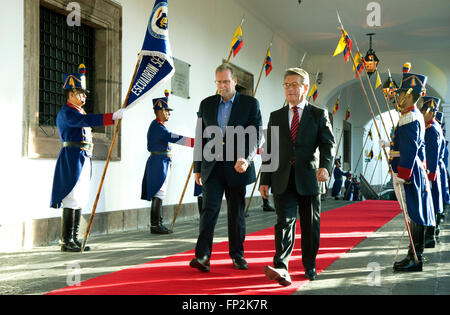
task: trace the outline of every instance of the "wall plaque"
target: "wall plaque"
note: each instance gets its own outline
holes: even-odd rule
[[[190,69],[191,65],[175,58],[174,59],[174,63],[176,71],[172,78],[171,83],[172,94],[183,98],[190,99],[189,88],[190,73]]]

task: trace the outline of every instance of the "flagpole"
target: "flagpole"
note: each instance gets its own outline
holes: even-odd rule
[[[342,138],[343,136],[344,130],[344,126],[343,126],[341,134],[339,139],[338,144],[336,151],[336,155],[338,155]],[[331,181],[332,180],[332,176],[334,172],[335,167],[335,163],[333,163],[333,165],[330,176],[329,181],[327,186],[327,190],[329,190]]]
[[[372,184],[372,181],[376,171],[378,164],[378,163],[380,159],[378,158],[377,157],[377,161],[372,174],[371,178],[369,182],[369,184]],[[378,157],[380,157],[379,155]]]
[[[392,126],[396,126],[395,125],[391,112],[391,111],[388,100],[383,90],[380,92],[382,92],[386,105],[386,107],[388,111],[392,124]],[[377,68],[376,69],[379,77],[379,73]]]
[[[363,66],[364,72],[373,98],[377,109],[380,116],[380,119],[385,131],[387,139],[390,143],[390,136],[386,126],[384,122],[379,104],[374,91],[366,68],[364,64]],[[357,52],[359,52],[359,49],[356,38],[355,37],[355,41]],[[377,70],[377,74],[379,78],[379,74]],[[353,63],[354,62],[355,62],[353,58],[352,56]]]
[[[359,165],[363,152],[369,138],[371,133],[371,130],[373,126],[373,122],[371,126],[371,127],[370,127],[368,135],[367,135],[361,151],[359,158],[355,167],[354,172],[355,174],[357,171],[357,169]]]
[[[262,74],[264,70],[264,68],[266,64],[266,60],[272,46],[272,40],[267,50],[266,56],[265,56],[264,60],[259,76],[255,89],[253,93],[253,97],[255,97],[257,91],[261,80]]]
[[[415,261],[418,262],[418,260],[411,234],[406,211],[406,207],[402,200],[399,200],[400,206],[404,215],[404,218],[412,250],[413,250],[414,258]],[[368,96],[360,76],[358,76],[359,81],[364,95],[368,105],[369,110],[375,126],[379,139],[381,139],[381,134],[376,121]],[[337,12],[338,19],[341,27],[342,36],[344,34],[344,30],[338,11]],[[387,162],[389,161],[389,157],[384,146],[381,146]],[[351,49],[349,53],[354,65],[355,61]],[[392,174],[394,174],[393,169],[392,171],[392,166],[388,162],[388,166]]]
[[[245,212],[245,216],[247,217],[248,216],[248,212],[253,199],[254,193],[258,182],[261,175],[261,173],[262,165],[259,170],[257,175],[256,180],[253,187],[252,192],[249,199]],[[271,42],[267,51],[259,76],[257,84],[254,91],[253,92],[252,96],[255,97],[257,91],[262,75],[264,68],[266,64],[266,60],[270,50],[272,46],[273,38],[272,38]]]
[[[318,90],[317,85],[316,85],[320,71],[319,69],[316,74],[315,80],[314,83],[310,88],[314,86],[315,84],[316,86],[316,90]],[[308,98],[308,102],[309,102],[312,96],[311,94]]]
[[[170,230],[173,231],[174,225],[176,221],[178,215],[181,209],[181,207],[184,197],[187,186],[191,177],[191,173],[193,172],[194,166],[194,161],[193,161],[190,168],[184,187],[182,194],[181,194],[179,202],[173,218],[171,228]],[[229,54],[225,63],[227,64],[230,62],[233,50],[231,46]],[[245,14],[241,19],[240,27],[242,27],[245,18]],[[218,92],[216,89],[216,94],[218,94]]]
[[[81,248],[81,253],[83,253],[88,237],[89,237],[96,211],[104,182],[109,164],[111,159],[112,153],[114,147],[120,130],[122,119],[119,119],[116,126],[115,131],[109,151],[108,155],[101,180],[99,186],[95,201],[93,207],[88,225],[85,234]],[[139,58],[136,65],[129,89],[126,96],[125,100],[121,108],[126,108],[128,101],[133,85],[135,79],[140,65],[140,58]]]
[[[367,164],[366,167],[363,173],[364,178],[366,175],[367,170],[368,166]],[[372,143],[372,147],[370,152],[369,151],[369,155],[371,151],[373,155],[373,145]],[[366,163],[370,163],[372,161],[373,157],[372,157],[370,161]]]

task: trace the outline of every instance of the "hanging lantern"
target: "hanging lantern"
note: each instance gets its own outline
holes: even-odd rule
[[[378,57],[376,56],[375,52],[372,48],[372,36],[376,34],[374,33],[369,33],[365,35],[368,35],[370,38],[370,44],[369,49],[364,57],[366,69],[369,76],[373,74],[376,70],[379,62],[380,61]]]

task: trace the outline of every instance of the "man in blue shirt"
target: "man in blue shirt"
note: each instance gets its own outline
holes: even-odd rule
[[[249,269],[244,257],[244,244],[246,230],[245,223],[245,204],[246,186],[256,181],[255,169],[252,161],[256,154],[259,146],[260,132],[262,120],[258,101],[253,97],[241,94],[236,91],[237,78],[233,73],[233,68],[228,64],[223,64],[216,69],[216,81],[218,94],[209,97],[202,101],[198,113],[199,122],[195,140],[194,157],[194,171],[196,183],[203,187],[203,206],[200,218],[199,235],[195,252],[195,258],[191,260],[190,266],[204,272],[210,271],[210,261],[214,232],[221,206],[224,192],[227,200],[228,220],[229,254],[235,268],[241,270]],[[242,139],[239,134],[240,127],[247,130],[254,128],[256,132],[256,140],[246,135]]]

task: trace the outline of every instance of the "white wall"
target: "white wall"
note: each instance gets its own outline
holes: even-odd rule
[[[191,64],[190,91],[191,99],[187,100],[174,96],[170,96],[170,104],[175,110],[167,126],[171,131],[188,136],[194,136],[194,125],[199,104],[202,99],[215,93],[214,70],[228,54],[232,37],[244,14],[246,18],[243,26],[245,41],[244,47],[232,62],[238,66],[254,74],[256,83],[268,45],[274,32],[257,18],[232,1],[204,0],[173,1],[169,2],[169,31],[174,57]],[[2,60],[3,74],[0,78],[0,101],[3,117],[1,126],[3,150],[1,168],[1,200],[0,223],[19,222],[59,216],[60,212],[49,208],[51,189],[56,160],[28,160],[22,158],[23,74],[23,1],[0,0],[3,12],[8,12],[8,19],[1,19],[2,48],[0,55]],[[163,96],[164,89],[170,89],[170,82],[128,112],[123,122],[122,135],[122,160],[110,164],[97,212],[147,207],[149,203],[140,200],[142,178],[148,154],[146,150],[146,137],[148,126],[154,118],[152,107],[152,98]],[[123,10],[123,33],[122,96],[125,97],[144,37],[153,1],[120,0]],[[256,96],[260,101],[264,124],[266,126],[270,112],[280,107],[284,100],[281,84],[283,72],[287,67],[295,66],[301,58],[300,53],[292,48],[285,40],[275,35],[271,52],[274,69],[268,78],[263,77]],[[173,146],[174,160],[168,195],[165,204],[177,204],[183,188],[192,160],[192,149]],[[83,213],[90,213],[105,162],[94,161],[90,201]],[[192,177],[183,202],[194,202],[193,191],[194,182]],[[122,104],[116,104],[117,109]]]

